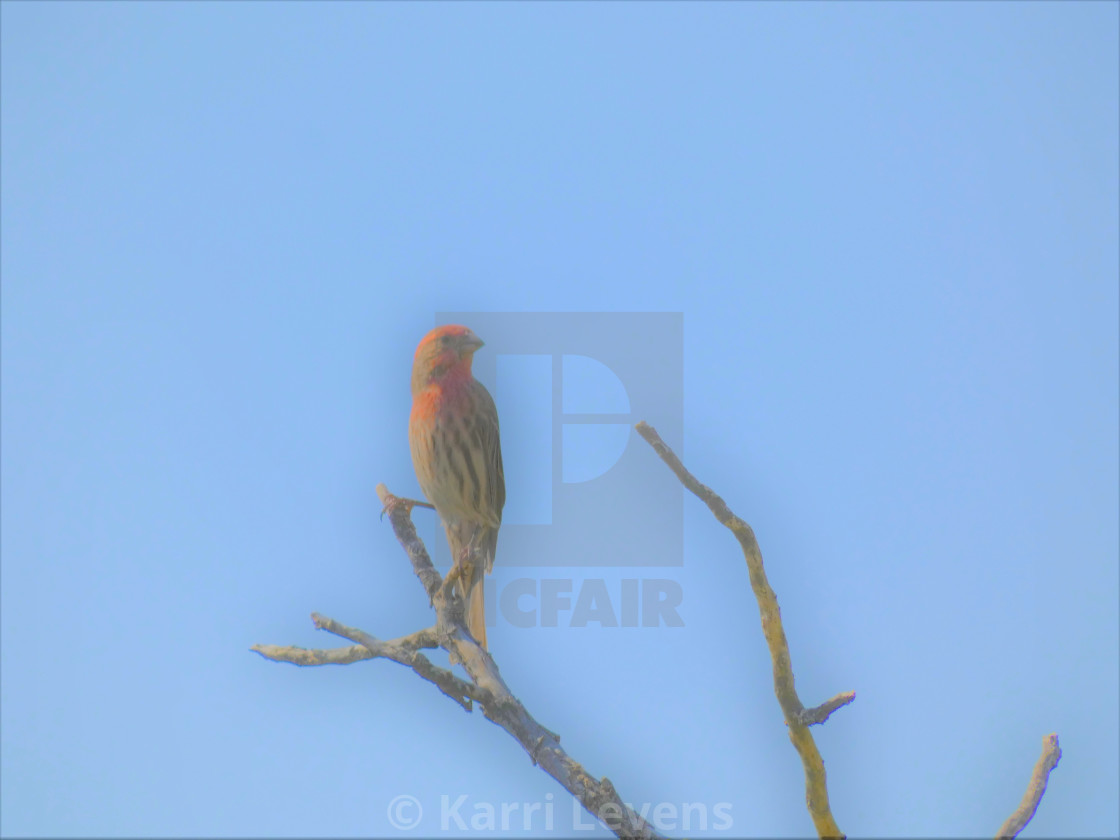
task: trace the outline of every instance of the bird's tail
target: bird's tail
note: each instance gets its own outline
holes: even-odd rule
[[[462,590],[466,616],[466,623],[471,634],[484,650],[488,649],[486,630],[484,596],[484,586],[485,566],[480,563],[474,563],[470,568],[464,570],[463,585]]]
[[[484,650],[488,649],[487,640],[484,595],[484,585],[485,575],[492,570],[496,550],[497,528],[470,526],[446,527],[453,563],[461,566],[459,585],[464,604],[466,625],[471,634]]]

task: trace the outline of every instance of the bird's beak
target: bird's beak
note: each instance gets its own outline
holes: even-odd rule
[[[461,354],[466,355],[472,353],[483,346],[485,343],[472,332],[463,336],[461,340]]]

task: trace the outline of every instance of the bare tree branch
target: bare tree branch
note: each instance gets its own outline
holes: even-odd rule
[[[436,615],[436,625],[387,642],[313,612],[314,626],[356,643],[350,646],[320,650],[257,644],[251,649],[270,660],[304,666],[349,664],[367,659],[385,658],[406,666],[470,712],[476,702],[486,717],[514,737],[533,761],[557,781],[620,838],[660,839],[653,827],[624,803],[608,778],[594,779],[560,747],[559,737],[537,722],[507,687],[491,655],[477,644],[465,626],[463,603],[454,586],[456,567],[444,579],[436,570],[410,519],[412,507],[428,504],[395,497],[380,483],[376,491]],[[796,692],[790,656],[776,597],[767,580],[760,551],[752,529],[729,509],[723,499],[693,476],[652,427],[642,421],[635,427],[685,486],[708,506],[717,520],[735,534],[746,560],[751,585],[759,606],[762,627],[771,655],[775,692],[805,772],[807,805],[819,837],[843,837],[830,811],[824,766],[808,726],[825,722],[834,711],[854,701],[855,692],[843,692],[816,707],[805,709]],[[1043,750],[1021,805],[999,830],[997,838],[1014,838],[1033,817],[1052,771],[1061,757],[1056,734],[1044,737]],[[461,663],[471,680],[463,680],[449,670],[432,664],[419,650],[439,647],[449,652],[453,663]]]
[[[775,692],[790,732],[790,737],[801,758],[806,778],[806,802],[818,834],[822,837],[843,837],[829,807],[824,764],[807,725],[822,722],[832,711],[854,700],[854,692],[841,694],[816,709],[806,710],[797,695],[788,646],[776,597],[766,578],[761,553],[752,529],[730,510],[722,498],[694,477],[652,427],[643,421],[634,427],[669,467],[685,487],[707,505],[717,520],[731,531],[740,543],[748,567],[750,582],[759,606],[762,628],[771,653]]]
[[[407,666],[470,712],[476,702],[485,716],[515,738],[532,760],[574,796],[591,813],[619,837],[640,840],[660,840],[660,836],[646,820],[625,804],[608,778],[595,779],[559,745],[559,736],[539,724],[507,687],[491,655],[477,644],[465,626],[463,604],[453,584],[455,569],[444,580],[434,566],[409,517],[415,502],[392,496],[382,484],[376,489],[395,532],[436,612],[436,626],[391,641],[381,641],[364,632],[315,613],[311,614],[316,627],[355,642],[354,646],[324,650],[258,644],[251,649],[270,660],[302,665],[347,664],[365,659],[385,658]],[[432,664],[419,649],[441,647],[466,669],[471,681],[462,680],[450,671]]]
[[[1043,737],[1042,752],[1034,768],[1027,789],[1019,806],[997,831],[996,838],[1014,838],[1029,822],[1033,817],[1046,788],[1050,772],[1056,767],[1061,757],[1061,751],[1058,741],[1058,737],[1055,733]]]
[[[560,747],[558,736],[539,724],[512,693],[504,682],[492,657],[476,643],[465,627],[463,603],[451,584],[454,568],[445,582],[435,570],[410,518],[410,505],[399,503],[383,484],[378,484],[377,492],[388,513],[396,536],[408,555],[415,571],[431,600],[437,615],[436,629],[440,643],[454,659],[461,663],[480,692],[478,703],[487,718],[504,729],[518,741],[533,761],[577,798],[586,809],[619,837],[632,838],[656,838],[661,837],[643,818],[623,802],[608,778],[594,779]]]

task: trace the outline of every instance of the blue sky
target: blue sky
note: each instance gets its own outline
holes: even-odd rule
[[[440,824],[441,797],[475,806],[534,803],[554,808],[553,831],[514,820],[509,834],[604,837],[573,825],[568,797],[504,733],[390,662],[298,670],[250,654],[252,643],[333,646],[307,619],[313,609],[386,639],[428,625],[432,613],[377,505],[375,484],[417,495],[406,439],[411,352],[440,312],[474,313],[503,425],[512,504],[494,584],[530,587],[528,628],[500,616],[489,642],[511,689],[595,776],[608,775],[629,802],[707,809],[709,827],[665,825],[668,835],[809,835],[800,764],[785,734],[745,567],[733,540],[693,497],[640,495],[674,482],[637,437],[610,429],[639,419],[673,429],[686,464],[755,528],[781,606],[801,697],[808,706],[849,688],[858,699],[816,730],[838,825],[852,836],[975,836],[993,833],[1019,801],[1045,734],[1057,731],[1065,753],[1027,837],[1119,834],[1118,332],[1120,103],[1116,3],[767,4],[5,3],[0,7],[2,270],[0,832],[34,836],[447,836],[473,833]],[[560,599],[554,627],[544,620],[544,589],[601,587],[621,618],[626,589],[653,579],[680,593],[680,626],[577,626]],[[572,566],[524,556],[514,532],[540,514],[540,488],[584,501],[597,518],[551,520]],[[493,313],[586,314],[558,344],[532,349],[530,323]],[[679,313],[680,331],[633,333],[589,313]],[[555,432],[570,389],[585,389],[591,439]],[[679,563],[643,566],[650,533],[681,541]],[[424,809],[417,829],[394,828],[388,805],[407,794]],[[594,339],[620,360],[595,373]],[[413,514],[439,557],[432,514]]]

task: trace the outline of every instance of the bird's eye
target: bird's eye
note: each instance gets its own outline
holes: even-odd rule
[[[441,338],[441,343],[446,346],[450,343],[451,339],[450,335],[442,335]]]

